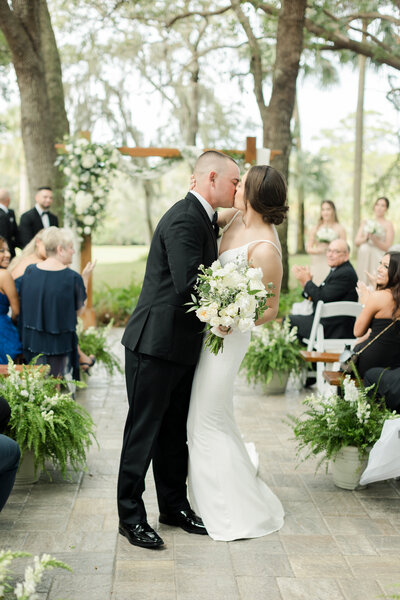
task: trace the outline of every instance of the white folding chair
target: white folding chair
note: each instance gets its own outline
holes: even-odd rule
[[[361,312],[362,308],[361,304],[357,302],[346,301],[342,301],[326,303],[320,300],[317,304],[309,339],[303,341],[307,342],[307,351],[315,350],[321,352],[342,352],[346,345],[355,346],[356,338],[325,338],[323,325],[320,322],[322,318],[342,316],[354,317],[357,318]],[[324,388],[323,372],[326,367],[326,363],[318,362],[316,376],[318,392],[322,392]]]

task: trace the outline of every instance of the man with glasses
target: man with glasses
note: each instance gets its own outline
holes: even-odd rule
[[[289,318],[292,326],[298,326],[298,337],[300,341],[310,336],[316,306],[319,300],[326,303],[338,301],[358,301],[358,296],[356,291],[357,275],[349,260],[349,254],[350,250],[348,244],[343,239],[336,239],[330,243],[326,255],[328,265],[331,271],[319,287],[313,283],[309,267],[296,265],[293,268],[293,274],[303,288],[303,296],[313,302],[313,313],[309,315],[296,315],[290,314]],[[341,316],[321,319],[321,323],[324,327],[324,338],[352,338],[355,318]]]

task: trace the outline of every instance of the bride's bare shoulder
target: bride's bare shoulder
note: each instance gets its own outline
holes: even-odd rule
[[[233,218],[239,211],[235,208],[230,208],[228,209],[223,209],[218,211],[218,223],[219,227],[225,227]]]

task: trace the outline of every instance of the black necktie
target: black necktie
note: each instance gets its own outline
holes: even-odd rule
[[[42,214],[42,216],[47,215],[49,215],[49,211],[43,211]]]
[[[216,210],[213,215],[212,220],[211,222],[216,235],[218,238],[219,228],[217,221],[218,217],[218,213]]]

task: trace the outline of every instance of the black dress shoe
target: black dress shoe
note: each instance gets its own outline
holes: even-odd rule
[[[195,514],[193,510],[190,509],[186,510],[182,510],[176,513],[168,514],[161,513],[159,516],[159,522],[164,524],[181,527],[185,532],[203,535],[207,535],[206,529],[200,517]]]
[[[127,538],[129,542],[133,545],[145,548],[158,548],[164,545],[164,542],[160,536],[151,528],[147,522],[143,522],[135,525],[125,524],[120,521],[119,528],[119,533]]]

